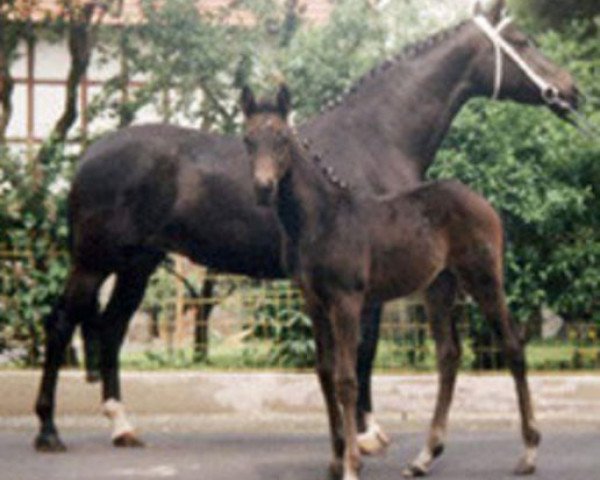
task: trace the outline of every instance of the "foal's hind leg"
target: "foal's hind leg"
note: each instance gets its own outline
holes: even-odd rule
[[[516,387],[521,418],[522,434],[525,445],[525,452],[519,461],[514,474],[525,475],[534,473],[536,468],[537,451],[541,438],[535,422],[532,402],[526,374],[526,361],[523,343],[516,326],[508,310],[502,284],[502,277],[499,268],[487,269],[480,268],[464,274],[469,291],[480,306],[486,318],[501,336],[504,350]]]
[[[451,311],[455,301],[457,288],[456,277],[451,273],[445,270],[427,290],[425,296],[425,303],[428,317],[436,344],[437,364],[439,375],[439,385],[435,409],[428,436],[427,442],[415,460],[403,471],[403,475],[407,477],[423,476],[428,473],[434,460],[443,453],[449,411],[453,395],[457,373],[460,364],[461,352],[460,340],[455,323],[451,317]]]
[[[372,372],[379,337],[380,323],[382,311],[382,303],[364,305],[361,315],[361,339],[358,350],[357,371],[359,390],[357,408],[357,421],[359,434],[358,443],[362,454],[369,455],[374,455],[385,449],[390,443],[389,438],[375,419],[372,407],[372,394],[371,390]]]
[[[53,452],[64,451],[65,447],[60,438],[54,422],[55,399],[59,368],[63,361],[65,351],[72,337],[75,327],[81,320],[93,318],[97,313],[97,293],[100,286],[105,277],[103,273],[87,271],[77,265],[70,273],[63,296],[45,321],[46,341],[44,368],[35,409],[41,424],[40,431],[34,442],[34,446],[38,451]]]
[[[117,279],[113,293],[100,321],[100,335],[101,343],[100,368],[103,385],[102,395],[104,403],[104,413],[111,421],[113,427],[112,440],[115,446],[130,447],[143,446],[143,442],[138,439],[133,428],[126,417],[124,406],[121,401],[121,394],[119,372],[119,354],[130,319],[140,304],[146,288],[148,279],[158,263],[162,259],[162,255],[150,258],[143,263],[137,262],[117,274]]]

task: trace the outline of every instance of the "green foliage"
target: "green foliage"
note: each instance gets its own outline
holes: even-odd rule
[[[585,139],[572,127],[556,119],[545,109],[527,108],[520,105],[492,103],[486,100],[472,102],[458,118],[433,168],[433,176],[457,177],[487,197],[501,212],[506,228],[507,246],[506,257],[508,297],[521,320],[527,319],[543,304],[549,305],[568,319],[600,322],[596,289],[600,282],[600,208],[599,199],[600,163],[600,146]],[[597,98],[600,94],[594,75],[597,70],[598,42],[593,39],[584,40],[585,25],[575,23],[566,34],[550,33],[541,38],[542,50],[552,52],[558,63],[573,71],[583,88]],[[600,119],[598,103],[589,102],[586,114],[597,123]]]
[[[268,301],[258,306],[253,312],[253,322],[246,327],[250,332],[249,339],[268,339],[272,343],[268,357],[268,365],[303,368],[313,366],[315,359],[315,346],[313,341],[311,320],[302,311],[302,301],[296,290],[291,290],[288,282],[274,282],[267,294]]]
[[[330,23],[321,28],[316,27],[303,29],[291,40],[289,47],[279,52],[278,66],[293,91],[300,93],[295,95],[295,110],[302,118],[316,112],[330,101],[334,101],[338,95],[353,84],[357,78],[372,66],[376,58],[383,54],[384,32],[378,22],[379,18],[367,2],[350,1],[346,0],[334,11]]]
[[[41,337],[41,320],[49,311],[64,286],[67,268],[67,221],[65,192],[68,184],[64,180],[70,177],[73,161],[66,153],[61,145],[48,145],[43,163],[33,166],[22,158],[11,154],[5,149],[0,155],[0,251],[0,301],[5,308],[0,308],[0,336],[10,343],[9,347],[24,346],[27,354],[23,360],[30,363],[38,361],[38,342]]]
[[[558,2],[555,0],[515,0],[509,3],[514,6],[519,14],[528,15],[533,21],[533,23],[543,27],[565,27],[574,19],[589,19],[600,14],[600,3],[596,0],[562,0]],[[598,33],[596,28],[596,34]]]

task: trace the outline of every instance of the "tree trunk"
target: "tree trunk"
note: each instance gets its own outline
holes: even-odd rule
[[[68,133],[76,121],[78,113],[77,104],[79,86],[88,69],[93,47],[93,38],[92,19],[97,6],[93,3],[89,3],[71,14],[69,26],[69,33],[68,44],[71,61],[69,74],[67,79],[66,94],[66,98],[63,113],[55,125],[52,132],[52,140],[61,142],[65,140]]]

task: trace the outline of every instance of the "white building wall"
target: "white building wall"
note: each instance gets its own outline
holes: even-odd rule
[[[18,49],[18,57],[11,67],[11,72],[16,82],[12,98],[13,112],[7,131],[7,137],[10,143],[26,143],[29,134],[36,141],[44,140],[50,133],[63,111],[66,94],[65,84],[70,66],[70,58],[66,40],[54,43],[40,41],[35,45],[33,67],[33,99],[29,98],[28,85],[29,69],[26,43],[22,42]],[[88,72],[88,86],[79,88],[79,115],[70,137],[77,137],[81,136],[82,117],[81,113],[85,97],[88,104],[92,103],[95,97],[102,94],[104,82],[118,74],[120,67],[119,59],[103,59],[96,53],[92,58]],[[92,119],[87,126],[87,134],[91,136],[116,128],[117,119],[104,114]],[[136,117],[136,123],[154,122],[162,121],[162,116],[154,106],[150,105],[140,110]],[[28,124],[29,108],[32,108],[32,125]],[[185,123],[185,119],[177,118],[178,123]],[[132,95],[135,89],[133,85],[130,89]],[[136,83],[141,80],[136,78]]]

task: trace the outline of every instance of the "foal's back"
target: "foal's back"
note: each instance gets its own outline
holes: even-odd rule
[[[485,199],[460,182],[453,180],[442,180],[428,183],[417,188],[397,195],[391,198],[380,199],[365,203],[360,213],[364,224],[368,225],[370,250],[370,296],[386,299],[402,296],[424,289],[435,279],[440,272],[448,268],[460,270],[476,263],[495,261],[502,250],[502,225],[498,214]]]

